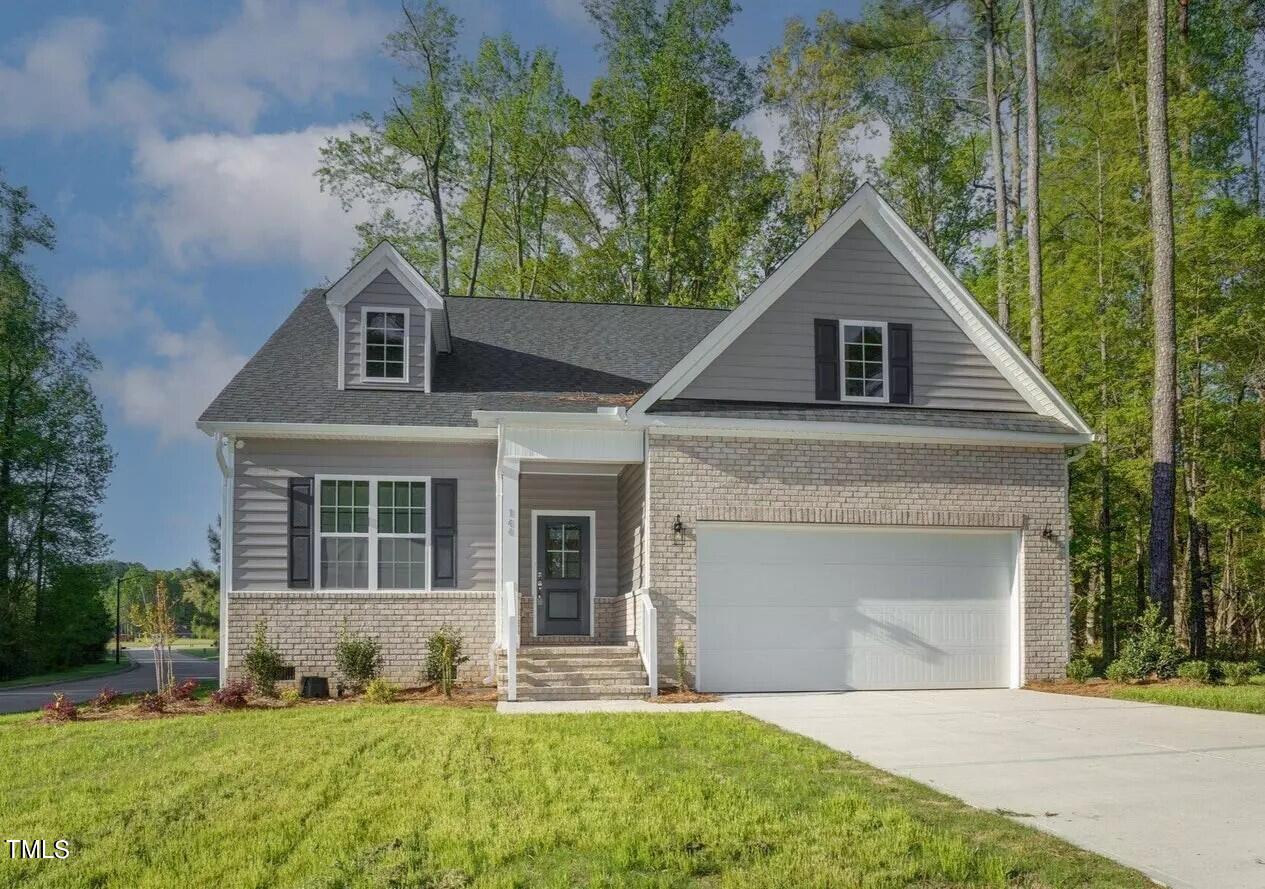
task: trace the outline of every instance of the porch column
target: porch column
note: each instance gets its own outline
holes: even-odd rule
[[[521,596],[521,591],[517,590],[519,563],[518,535],[519,531],[519,459],[503,459],[498,469],[498,561],[497,590],[498,600],[505,596],[506,582],[515,583],[515,596]]]

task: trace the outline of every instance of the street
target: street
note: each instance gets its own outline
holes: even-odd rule
[[[122,694],[153,691],[156,687],[153,665],[153,650],[148,648],[124,649],[124,658],[133,662],[133,668],[125,672],[111,675],[15,689],[0,689],[0,714],[35,710],[50,700],[55,692],[63,692],[78,703],[95,697],[102,687],[109,687]],[[172,656],[177,683],[191,677],[203,681],[215,681],[218,676],[218,661],[191,656],[174,650]]]

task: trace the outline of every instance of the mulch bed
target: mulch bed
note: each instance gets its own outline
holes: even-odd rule
[[[1114,690],[1123,688],[1153,686],[1187,686],[1196,687],[1200,684],[1181,679],[1163,680],[1144,680],[1132,683],[1119,683],[1100,678],[1093,678],[1085,683],[1078,683],[1068,679],[1060,680],[1034,681],[1026,684],[1025,688],[1037,691],[1069,695],[1110,698]]]
[[[708,703],[720,701],[720,696],[714,694],[697,692],[689,689],[681,689],[671,686],[667,686],[661,689],[660,694],[649,698],[650,702],[665,704],[690,703]]]

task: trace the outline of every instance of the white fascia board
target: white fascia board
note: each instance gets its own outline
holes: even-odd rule
[[[352,424],[287,423],[200,421],[195,425],[203,432],[212,435],[219,433],[241,437],[368,440],[388,441],[496,441],[497,430],[475,427],[416,426]]]
[[[472,416],[479,427],[518,426],[537,428],[594,428],[605,429],[625,423],[627,414],[626,409],[619,407],[608,413],[592,412],[503,411],[487,410],[473,410]]]
[[[350,269],[326,291],[326,300],[331,310],[344,307],[384,271],[390,271],[423,307],[443,311],[444,300],[414,267],[399,252],[389,241],[383,241]]]
[[[674,435],[718,435],[822,440],[833,439],[838,440],[997,445],[1043,447],[1074,447],[1092,443],[1095,437],[1089,432],[1047,433],[902,424],[823,422],[816,421],[662,417],[658,415],[645,415],[629,421],[654,433]]]
[[[865,183],[806,241],[767,278],[742,303],[643,395],[629,411],[630,416],[641,416],[660,399],[673,399],[859,221],[864,221],[879,240],[949,316],[1038,414],[1057,417],[1084,435],[1092,435],[1092,430],[944,265],[872,186]]]

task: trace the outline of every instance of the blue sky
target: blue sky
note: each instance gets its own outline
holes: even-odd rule
[[[321,193],[314,175],[317,148],[328,135],[344,133],[357,113],[384,109],[399,70],[381,51],[382,38],[396,25],[399,3],[346,0],[100,1],[4,5],[0,22],[0,166],[9,182],[25,186],[58,226],[57,250],[31,259],[42,280],[80,315],[79,332],[103,362],[95,386],[104,404],[117,462],[102,515],[116,558],[169,568],[207,557],[204,530],[217,514],[219,479],[210,441],[192,426],[203,407],[289,312],[304,289],[338,277],[348,264],[362,207],[345,213],[337,201]],[[468,52],[483,33],[509,32],[520,44],[556,48],[571,90],[582,97],[601,66],[595,33],[578,0],[466,0],[449,4],[464,19],[463,46]],[[731,27],[730,40],[739,55],[753,62],[775,42],[788,15],[812,16],[829,5],[842,15],[853,14],[858,2],[749,2]],[[750,128],[767,141],[772,128],[758,117]]]

